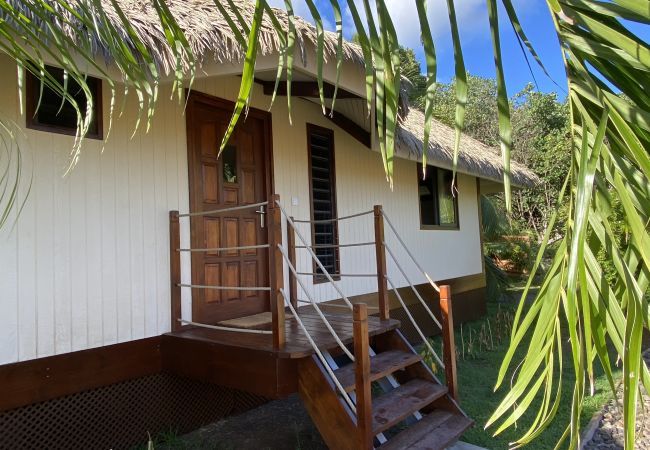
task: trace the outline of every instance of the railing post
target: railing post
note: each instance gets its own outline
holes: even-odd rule
[[[269,198],[267,207],[268,215],[267,223],[269,250],[269,278],[271,290],[270,293],[270,309],[272,316],[273,347],[277,349],[282,348],[285,343],[285,314],[284,299],[281,292],[284,280],[283,273],[283,258],[278,246],[282,244],[281,215],[281,211],[276,202],[281,198],[276,194],[272,194]]]
[[[372,403],[371,394],[370,371],[369,342],[367,315],[367,305],[363,303],[353,305],[353,330],[354,346],[355,368],[355,387],[356,399],[358,442],[358,448],[364,450],[373,448],[372,415]]]
[[[293,267],[297,269],[296,260],[295,235],[295,230],[287,223],[287,248],[288,258]],[[294,308],[297,308],[297,291],[298,293],[296,276],[289,270],[289,287],[290,301]],[[292,222],[294,217],[291,217]]]
[[[389,317],[389,308],[386,263],[386,258],[384,242],[384,219],[381,205],[374,205],[374,225],[375,237],[376,259],[377,272],[378,292],[378,303],[380,318],[382,320],[387,320]]]
[[[181,318],[181,289],[179,285],[181,281],[180,240],[179,211],[169,211],[170,260],[171,318],[171,331],[178,331],[183,327],[179,321]]]
[[[440,288],[440,309],[442,317],[443,356],[445,367],[445,376],[449,394],[456,400],[458,400],[458,392],[456,362],[456,354],[451,294],[449,285],[442,285]]]

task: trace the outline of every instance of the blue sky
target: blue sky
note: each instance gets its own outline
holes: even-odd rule
[[[514,0],[522,26],[542,59],[552,78],[560,87],[556,86],[541,70],[530,57],[533,75],[527,65],[505,13],[501,10],[500,19],[504,68],[509,96],[520,90],[535,77],[539,90],[546,92],[556,91],[561,98],[565,97],[566,78],[556,35],[545,0]],[[492,46],[485,0],[461,0],[456,2],[456,6],[462,45],[467,69],[471,74],[487,77],[495,77]],[[449,30],[446,0],[427,0],[428,14],[435,42],[438,59],[438,80],[444,82],[451,80],[454,74],[453,49]],[[418,20],[414,0],[385,0],[393,18],[401,46],[413,48],[424,70],[423,55],[420,41]],[[326,27],[333,30],[334,21],[329,0],[315,0],[324,19]],[[303,0],[293,0],[295,14],[310,20],[309,10]],[[347,38],[355,31],[347,7],[344,16],[344,32]],[[638,26],[631,28],[646,40],[650,39],[650,29]],[[268,0],[273,6],[282,7],[284,0]],[[360,0],[354,0],[361,13],[363,8]],[[346,5],[345,1],[341,1],[341,6]]]

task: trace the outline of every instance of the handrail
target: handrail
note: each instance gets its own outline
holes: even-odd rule
[[[434,350],[429,341],[425,336],[410,312],[394,283],[393,283],[389,277],[387,277],[388,284],[390,285],[401,305],[414,327],[416,331],[433,356],[443,369],[445,366]]]
[[[237,332],[255,334],[262,334],[269,335],[273,333],[272,331],[266,330],[249,329],[241,328],[229,327],[214,325],[200,323],[186,320],[182,319],[178,319],[178,323],[179,322],[184,325],[190,325],[198,327],[216,330],[233,332]]]
[[[234,211],[255,208],[260,206],[264,206],[268,205],[268,200],[263,202],[259,202],[257,203],[238,206],[223,208],[213,210],[205,211],[201,211],[189,213],[179,214],[178,217],[189,217],[213,214],[217,214]]]
[[[421,271],[428,281],[437,292],[440,292],[440,288],[431,278],[428,274],[422,267],[411,252],[404,242],[394,226],[387,215],[382,208],[382,214],[384,218],[400,243],[418,269]]]
[[[372,274],[353,274],[335,273],[334,275],[338,277],[357,277],[376,278],[377,274],[376,273]],[[318,276],[323,275],[322,273],[310,272],[297,272],[296,275],[313,276]]]
[[[282,295],[286,304],[301,328],[310,344],[315,351],[323,366],[328,373],[332,381],[333,381],[347,404],[356,416],[356,407],[349,395],[345,390],[329,365],[319,348],[315,343],[291,302],[288,298],[284,289],[279,289]]]
[[[257,249],[268,248],[271,246],[268,244],[260,244],[258,245],[239,246],[229,247],[207,248],[177,248],[176,250],[180,252],[213,252],[215,253],[225,251],[244,250]]]
[[[278,245],[278,248],[283,256],[286,263],[289,269],[296,277],[298,283],[311,302],[312,305],[336,341],[339,346],[353,362],[354,361],[354,357],[350,351],[347,348],[340,339],[337,333],[336,333],[316,302],[312,298],[301,279],[296,276],[296,270],[294,266],[291,262],[285,250],[282,246]]]
[[[216,290],[224,290],[247,291],[270,291],[272,288],[264,286],[260,287],[255,287],[233,286],[226,286],[204,285],[198,285],[192,284],[178,283],[177,286],[185,288],[207,289]]]
[[[399,263],[396,257],[388,245],[384,241],[384,248],[386,249],[396,265],[419,300],[433,321],[442,329],[442,326],[431,310],[426,303],[417,290],[414,285],[406,274],[406,273]]]
[[[349,300],[345,294],[344,294],[320,261],[312,249],[308,246],[307,242],[295,225],[295,224],[284,208],[278,200],[276,203],[279,208],[281,212],[285,217],[289,227],[290,225],[303,244],[303,245],[307,246],[307,250],[309,251],[310,255],[314,261],[323,273],[327,279],[334,287],[337,292],[342,298],[351,310],[353,309],[352,303]],[[289,258],[285,256],[288,261]]]
[[[366,246],[375,245],[375,242],[360,242],[362,243],[339,244],[321,244],[311,245],[295,246],[296,249],[301,248],[299,249],[313,248],[311,249],[328,248],[338,248],[353,247]]]
[[[308,220],[304,219],[294,219],[294,223],[313,223],[311,224],[336,222],[371,214],[375,211],[371,210],[370,211],[366,211],[345,216],[329,219]]]

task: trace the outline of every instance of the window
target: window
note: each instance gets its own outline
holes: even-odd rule
[[[426,176],[423,176],[422,165],[417,165],[420,220],[421,228],[459,228],[458,215],[457,196],[452,195],[452,187],[453,173],[449,170],[428,166],[426,168]]]
[[[335,246],[338,242],[337,222],[328,220],[337,218],[336,207],[334,148],[334,138],[332,130],[327,129],[307,124],[307,134],[309,157],[309,167],[312,220],[317,221],[312,226],[312,241],[316,255],[321,263],[329,273],[333,275],[339,273],[339,251]],[[326,279],[319,267],[314,263],[314,273],[319,274],[315,276],[314,282],[322,282]]]
[[[41,91],[41,80],[27,71],[26,84],[26,111],[27,115],[26,124],[29,128],[57,133],[75,135],[77,128],[77,114],[75,108],[67,101],[62,103],[62,97],[52,89],[43,84],[42,95]],[[87,82],[93,97],[93,118],[87,136],[91,138],[102,139],[101,79],[88,76]],[[74,98],[81,111],[85,112],[87,103],[85,94],[78,84],[73,80],[69,78],[67,89],[70,96]],[[45,66],[50,75],[63,85],[64,73],[62,69],[50,66]]]

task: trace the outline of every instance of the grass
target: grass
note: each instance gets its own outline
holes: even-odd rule
[[[509,428],[497,436],[492,436],[497,427],[484,430],[484,425],[509,389],[507,383],[495,393],[493,389],[503,357],[508,347],[509,339],[509,332],[504,324],[497,324],[497,316],[511,314],[514,307],[489,304],[487,317],[475,322],[463,325],[463,339],[461,340],[460,331],[456,333],[456,344],[458,348],[457,368],[460,402],[461,407],[476,423],[475,427],[467,431],[463,436],[463,441],[493,450],[509,449],[509,444],[527,431],[536,413],[533,403],[529,412],[520,419],[516,428]],[[567,348],[564,354],[565,361],[563,369],[562,400],[557,415],[549,427],[527,448],[545,450],[554,448],[569,423],[573,385],[575,379]],[[611,387],[602,373],[595,379],[595,395],[586,397],[581,418],[581,428],[584,429],[593,415],[612,397]],[[488,318],[491,325],[489,334],[485,338]],[[440,348],[440,339],[436,338],[433,343]],[[522,348],[516,355],[520,356],[524,354],[526,348]],[[465,344],[464,357],[461,348],[463,340]],[[474,336],[470,344],[470,332]],[[567,446],[566,441],[563,448]]]

